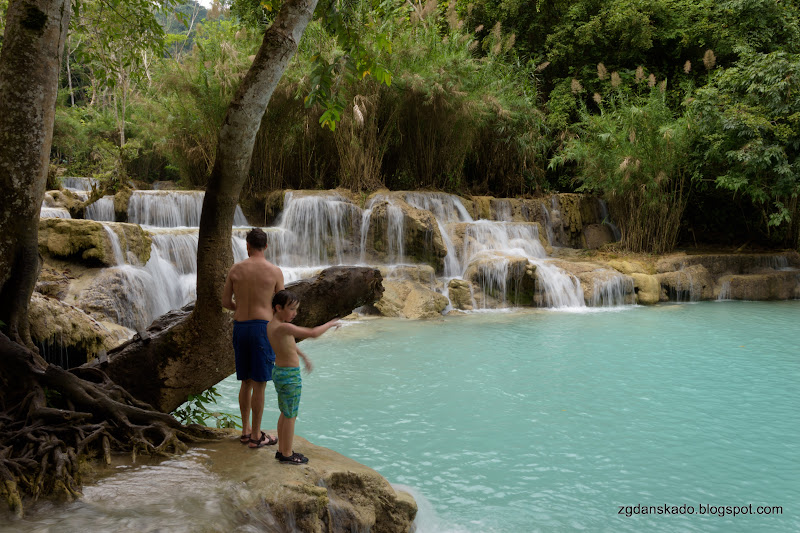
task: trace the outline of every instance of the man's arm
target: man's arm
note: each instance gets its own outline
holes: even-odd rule
[[[284,277],[282,271],[279,267],[276,266],[277,273],[276,276],[276,282],[275,291],[273,292],[277,293],[277,292],[285,289],[284,282]]]
[[[235,311],[236,309],[236,303],[233,299],[233,282],[229,272],[228,277],[227,275],[223,292],[222,301],[222,307]]]

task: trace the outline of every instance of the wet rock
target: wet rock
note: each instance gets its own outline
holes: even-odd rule
[[[615,269],[624,274],[631,275],[635,273],[642,274],[651,274],[650,270],[643,264],[637,261],[617,260],[611,260],[607,262],[608,266]]]
[[[770,273],[726,276],[720,279],[721,283],[726,285],[726,292],[724,298],[738,300],[784,300],[800,298],[800,271],[780,271]]]
[[[412,319],[433,318],[441,315],[442,311],[446,308],[448,301],[445,296],[420,283],[408,280],[384,280],[383,284],[385,289],[382,298],[374,304],[383,316],[392,317],[399,317]]]
[[[332,450],[315,445],[295,434],[293,445],[294,450],[309,457],[309,464],[301,466],[287,466],[274,459],[275,446],[256,452],[238,444],[238,432],[231,431],[231,436],[222,442],[205,445],[210,471],[225,480],[242,486],[248,492],[251,509],[245,508],[241,511],[254,518],[261,517],[259,531],[300,531],[310,533],[342,533],[356,531],[369,531],[373,533],[406,533],[410,530],[418,508],[411,495],[394,489],[389,482],[374,470]]]
[[[29,307],[29,318],[32,338],[49,361],[67,367],[77,366],[91,360],[100,352],[109,350],[124,340],[124,333],[115,328],[111,329],[76,307],[38,293],[33,292]]]
[[[635,303],[634,282],[629,276],[623,275],[615,270],[607,268],[601,264],[589,262],[575,262],[560,260],[555,260],[551,262],[568,273],[574,276],[580,281],[586,305],[598,306],[607,305],[606,299],[613,294],[616,299],[621,299],[627,304]]]
[[[70,278],[65,272],[44,265],[41,271],[34,290],[43,295],[60,300],[64,300],[68,293],[70,284]]]
[[[437,281],[433,267],[429,265],[415,265],[401,264],[403,265],[381,266],[379,268],[384,280],[408,280],[417,282],[432,289],[438,288],[441,283]]]
[[[129,187],[124,187],[114,195],[114,204],[115,220],[121,222],[126,222],[128,219],[128,206],[130,198],[133,193],[133,189]]]
[[[512,305],[526,306],[534,303],[537,286],[535,273],[536,267],[526,257],[500,253],[491,253],[476,257],[468,266],[464,276],[475,288],[473,296],[479,308],[494,308]]]
[[[656,269],[658,273],[672,272],[680,269],[697,265],[702,265],[709,273],[715,279],[727,274],[736,275],[758,273],[786,268],[800,268],[800,255],[795,251],[789,251],[778,253],[756,254],[674,254],[663,257],[656,262]]]
[[[666,293],[668,299],[674,301],[694,301],[705,300],[714,298],[714,285],[712,277],[704,266],[699,264],[696,264],[677,271],[671,272],[660,273],[656,275],[662,288]]]
[[[597,249],[607,244],[615,242],[614,236],[612,231],[607,225],[601,224],[590,224],[583,227],[582,240],[583,248],[590,249]]]
[[[438,273],[444,269],[444,258],[447,253],[437,221],[430,212],[414,208],[395,196],[392,200],[393,204],[402,210],[402,236],[403,254],[406,259],[432,266]],[[372,209],[368,232],[365,240],[368,252],[383,263],[394,252],[389,245],[389,232],[390,208],[388,202],[378,202]]]
[[[658,303],[662,297],[661,284],[656,276],[636,272],[632,272],[628,275],[633,279],[636,298],[636,303],[640,305],[652,305]],[[666,300],[666,293],[664,297]]]
[[[472,293],[472,284],[466,280],[456,279],[451,279],[448,284],[448,293],[452,307],[459,310],[474,310],[474,301]]]

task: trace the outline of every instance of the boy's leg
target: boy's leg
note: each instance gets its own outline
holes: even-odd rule
[[[282,412],[279,416],[277,428],[278,438],[278,451],[282,453],[281,450],[281,444],[286,437],[284,431],[284,422],[285,418]]]
[[[242,435],[251,435],[250,417],[251,407],[252,386],[253,382],[249,379],[242,380],[239,395],[239,403],[242,422]]]
[[[280,453],[285,457],[290,457],[293,453],[292,448],[296,417],[291,418],[285,417],[282,413],[281,417],[283,421],[281,426],[283,430],[281,434],[279,429],[279,440],[278,444]]]
[[[261,422],[264,406],[264,397],[266,382],[254,382],[252,384],[252,394],[251,401],[252,417],[251,446],[253,445],[253,441],[259,441],[261,437]]]

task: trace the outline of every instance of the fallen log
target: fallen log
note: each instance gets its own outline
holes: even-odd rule
[[[209,313],[194,313],[194,303],[157,318],[146,331],[136,335],[132,340],[110,352],[108,357],[82,365],[81,369],[99,369],[135,398],[162,412],[171,412],[183,403],[189,396],[206,390],[234,372],[235,368],[232,346],[232,313],[219,314],[220,320],[209,319]],[[308,327],[316,326],[334,318],[346,316],[359,307],[377,301],[383,293],[382,278],[379,270],[366,267],[332,267],[323,271],[315,278],[292,283],[286,286],[300,297],[301,307],[294,323]]]

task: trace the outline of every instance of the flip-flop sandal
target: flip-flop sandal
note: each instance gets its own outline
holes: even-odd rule
[[[278,459],[281,463],[298,465],[307,464],[310,460],[308,458],[297,453],[293,453],[292,455],[288,457],[281,455],[282,456]]]
[[[277,444],[278,440],[277,438],[273,438],[262,431],[261,434],[261,438],[257,440],[249,439],[249,447],[253,449],[261,448],[268,445],[272,445]]]
[[[251,435],[249,434],[242,434],[239,439],[241,444],[246,445],[250,442],[250,439]]]

